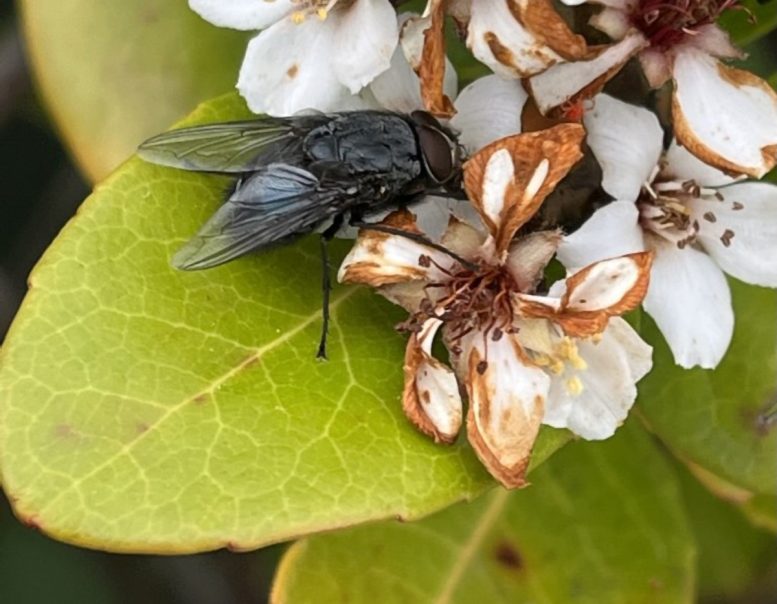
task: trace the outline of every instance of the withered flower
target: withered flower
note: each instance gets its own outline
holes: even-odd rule
[[[340,281],[370,284],[411,312],[403,328],[411,333],[405,353],[403,405],[407,417],[423,432],[440,442],[453,443],[464,419],[460,383],[468,396],[467,435],[478,456],[495,478],[508,488],[523,486],[533,444],[542,423],[569,428],[585,438],[607,438],[625,417],[636,396],[635,384],[650,368],[650,349],[618,315],[638,306],[647,288],[651,254],[639,253],[595,263],[569,276],[543,295],[539,289],[544,270],[559,244],[560,234],[551,230],[515,236],[580,157],[584,132],[580,125],[564,124],[545,131],[512,136],[491,143],[465,164],[464,186],[484,225],[482,230],[453,218],[437,247],[400,234],[363,230],[339,271]],[[389,229],[422,236],[410,211],[398,211],[382,223]],[[432,342],[439,331],[451,355],[452,368],[432,355]]]

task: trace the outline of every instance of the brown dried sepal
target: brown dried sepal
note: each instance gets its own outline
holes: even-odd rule
[[[343,283],[357,283],[366,284],[373,287],[377,287],[425,278],[426,270],[422,267],[407,267],[404,274],[386,274],[380,272],[381,264],[378,260],[367,260],[349,263],[347,257],[339,274],[339,281]],[[383,247],[386,241],[396,236],[369,229],[361,229],[349,257],[359,248],[363,248],[370,256],[377,258],[384,256]],[[411,233],[420,234],[414,215],[405,208],[391,213],[379,223]]]
[[[557,184],[583,156],[581,145],[585,135],[584,129],[580,124],[558,124],[547,130],[520,134],[500,139],[483,148],[464,165],[464,187],[470,199],[480,214],[496,241],[497,251],[505,253],[517,230],[535,214],[544,200],[553,190]],[[497,223],[485,211],[483,205],[484,177],[488,163],[494,153],[503,149],[509,151],[514,167],[513,179],[507,189],[501,215]],[[544,161],[548,162],[547,174],[535,192],[526,190]]]
[[[443,369],[443,364],[438,360],[428,355],[423,351],[417,334],[413,332],[406,346],[403,369],[404,377],[404,386],[402,398],[403,410],[409,421],[420,431],[431,438],[437,443],[452,444],[456,439],[459,429],[443,432],[431,419],[426,409],[436,402],[432,400],[432,393],[428,390],[420,390],[417,378],[425,363],[437,369]]]
[[[437,117],[446,118],[452,117],[456,112],[453,103],[444,93],[444,81],[446,64],[445,55],[446,48],[444,30],[445,8],[446,0],[432,0],[430,7],[431,24],[424,32],[424,43],[420,63],[417,70],[421,83],[421,96],[425,109]]]
[[[777,144],[765,146],[760,150],[766,167],[765,171],[755,167],[748,168],[735,163],[723,157],[705,145],[693,132],[683,112],[675,91],[672,96],[672,116],[674,132],[678,142],[690,152],[705,163],[716,168],[732,176],[738,176],[744,174],[757,178],[761,178],[765,172],[777,166]],[[767,92],[777,104],[777,94],[767,82],[750,72],[728,66],[722,63],[718,63],[718,69],[722,79],[736,87],[749,86],[756,87]]]
[[[490,425],[492,409],[490,404],[494,396],[494,392],[487,379],[489,368],[483,374],[479,370],[482,359],[477,349],[473,349],[469,358],[467,384],[470,404],[467,416],[467,435],[470,443],[479,458],[492,476],[508,489],[521,488],[528,485],[525,476],[529,466],[532,449],[538,435],[544,413],[544,399],[538,395],[535,397],[532,414],[528,417],[517,404],[511,410],[511,414],[500,417],[500,423],[513,422],[520,424],[522,435],[520,441],[512,443],[509,450],[496,450],[490,446],[486,437],[481,431],[481,427]],[[517,462],[505,463],[504,458],[507,454],[518,457]]]
[[[573,32],[555,9],[551,0],[507,0],[511,12],[518,22],[536,37],[538,41],[547,46],[567,61],[578,60],[588,54],[588,47],[584,37]]]
[[[599,263],[592,264],[580,270],[566,280],[566,291],[557,308],[532,300],[528,300],[518,297],[517,302],[519,312],[524,316],[548,319],[560,326],[567,336],[578,338],[590,337],[603,332],[612,316],[618,316],[635,309],[642,303],[648,289],[653,256],[653,252],[640,252],[620,257],[632,260],[637,271],[637,277],[631,286],[616,303],[600,309],[583,311],[571,308],[576,289],[587,280],[591,272]],[[609,278],[614,280],[618,277],[614,275]]]

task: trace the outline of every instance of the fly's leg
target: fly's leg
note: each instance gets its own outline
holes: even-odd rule
[[[328,330],[330,317],[330,294],[332,287],[330,274],[331,270],[328,251],[328,243],[340,228],[343,222],[343,216],[341,214],[334,217],[332,224],[326,230],[321,233],[320,240],[320,250],[322,262],[322,330],[316,358],[321,359],[327,359],[326,351]]]

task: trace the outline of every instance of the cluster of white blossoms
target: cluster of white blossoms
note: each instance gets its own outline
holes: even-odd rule
[[[430,0],[423,15],[397,15],[390,0],[189,0],[192,8],[217,25],[262,31],[250,42],[237,86],[253,111],[285,116],[309,108],[325,111],[376,108],[405,112],[423,108],[446,121],[468,153],[462,179],[467,202],[432,198],[383,218],[383,225],[418,236],[363,229],[339,271],[340,281],[368,284],[410,313],[400,328],[409,334],[404,363],[403,407],[409,420],[437,442],[452,443],[465,423],[468,441],[494,477],[507,487],[521,487],[540,425],[566,428],[585,439],[607,439],[625,419],[637,396],[636,384],[652,367],[652,350],[620,315],[642,306],[660,328],[679,366],[712,369],[722,360],[733,334],[734,316],[726,274],[751,284],[777,288],[777,186],[757,181],[777,164],[777,95],[764,80],[720,61],[743,56],[715,22],[724,10],[739,8],[733,0],[595,0],[590,24],[611,39],[595,46],[573,29],[548,0]],[[543,213],[565,182],[572,187],[585,150],[602,169],[582,220],[554,222]],[[662,123],[648,107],[629,104],[601,91],[632,58],[641,66],[646,86],[666,93],[671,124]],[[449,18],[473,55],[494,72],[458,91],[455,71],[445,56],[444,22]],[[566,277],[548,284],[545,269],[555,257],[567,270]],[[450,353],[447,365],[431,352],[437,335]],[[573,17],[584,0],[563,0]]]

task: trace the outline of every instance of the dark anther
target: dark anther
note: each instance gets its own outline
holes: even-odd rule
[[[500,340],[503,336],[504,335],[503,331],[499,328],[495,328],[492,333],[491,337],[492,341],[496,342]]]
[[[480,361],[477,366],[476,369],[478,373],[478,374],[483,375],[486,371],[488,367],[488,362],[486,361]]]

